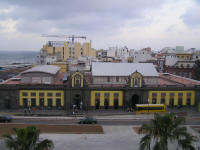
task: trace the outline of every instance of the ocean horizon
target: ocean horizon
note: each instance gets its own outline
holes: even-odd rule
[[[37,51],[32,51],[28,50],[30,51],[20,50],[0,50],[0,65],[3,66],[1,65],[6,65],[14,63],[34,63],[32,64],[36,63],[36,57],[38,53],[39,55],[39,50]]]

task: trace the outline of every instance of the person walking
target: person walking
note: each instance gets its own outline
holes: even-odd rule
[[[30,107],[28,108],[29,114],[31,114],[31,108]]]

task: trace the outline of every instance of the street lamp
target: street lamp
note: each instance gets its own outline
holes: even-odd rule
[[[147,99],[148,105],[148,115],[149,113],[149,98]]]
[[[83,111],[83,102],[81,100],[80,105],[81,114]]]

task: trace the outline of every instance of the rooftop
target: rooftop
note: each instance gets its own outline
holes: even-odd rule
[[[132,74],[132,73],[136,71],[140,73],[144,76],[158,76],[158,74],[153,64],[151,63],[102,63],[94,62],[96,63],[92,63],[92,75],[95,76],[128,76]]]
[[[159,73],[159,78],[158,82],[159,80],[159,85],[178,85],[187,86],[191,86],[200,85],[200,81],[194,80],[192,79],[179,76],[167,73],[161,73],[160,75]]]
[[[13,85],[23,85],[26,83],[21,83],[21,79],[20,81],[21,77],[20,75],[15,77],[18,77],[16,78],[11,78],[1,83],[0,84]],[[65,73],[58,73],[56,77],[55,82],[52,84],[57,85],[62,85],[63,83],[63,78],[65,77]],[[30,83],[33,84],[35,83]]]
[[[39,65],[41,66],[36,66],[23,72],[22,73],[22,74],[27,73],[36,72],[40,72],[47,73],[55,75],[60,69],[60,67],[53,65]]]

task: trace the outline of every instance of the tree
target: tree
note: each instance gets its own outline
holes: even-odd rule
[[[6,147],[12,150],[43,150],[52,149],[54,146],[52,141],[47,139],[40,141],[39,137],[40,131],[39,129],[33,126],[29,126],[25,128],[13,128],[13,132],[14,131],[16,135],[15,136],[9,135],[11,134],[6,134],[4,135]]]
[[[164,115],[159,115],[157,112],[154,116],[154,117],[149,124],[145,124],[140,127],[139,132],[140,134],[147,133],[142,138],[140,142],[140,150],[150,150],[151,148],[151,143],[154,142],[153,150],[168,150],[168,142],[172,143],[177,142],[178,146],[179,147],[180,147],[184,150],[195,150],[195,149],[192,144],[198,139],[187,132],[187,128],[186,127],[182,125],[185,121],[186,120],[182,117],[178,117],[173,113],[166,114]]]
[[[194,70],[195,79],[198,80],[200,80],[200,60],[196,60],[193,68]]]

